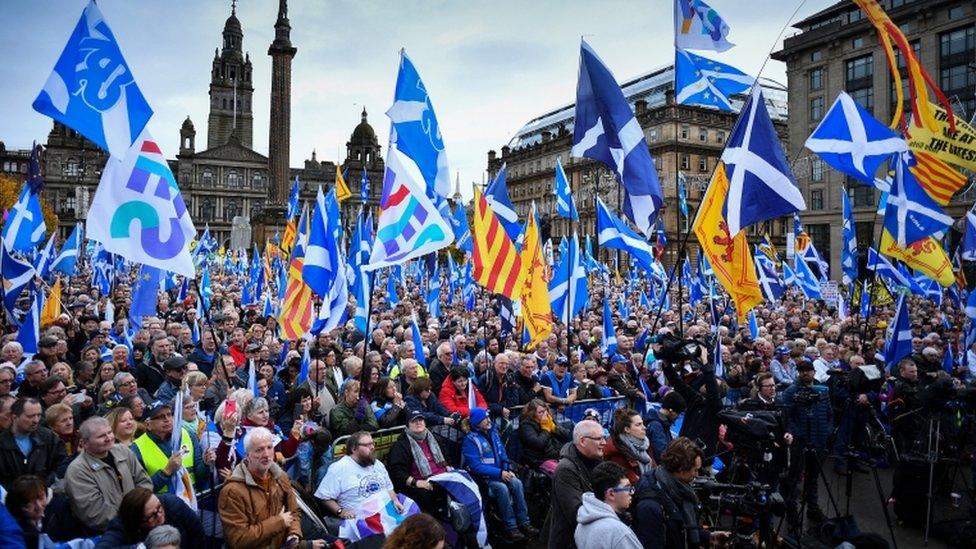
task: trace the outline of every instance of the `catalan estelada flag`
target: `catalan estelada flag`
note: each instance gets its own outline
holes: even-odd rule
[[[313,294],[311,288],[303,281],[302,272],[304,264],[305,247],[307,243],[307,206],[303,211],[299,225],[300,229],[288,268],[288,273],[284,299],[281,305],[279,321],[281,333],[286,340],[297,340],[311,329],[313,317]]]
[[[909,170],[934,201],[943,206],[948,205],[953,195],[961,189],[967,182],[967,177],[942,160],[926,152],[913,151],[916,162],[915,166],[910,166]]]
[[[740,231],[734,238],[730,237],[728,225],[722,213],[723,204],[728,193],[729,184],[723,162],[719,162],[707,191],[701,202],[699,213],[692,227],[706,257],[714,272],[716,277],[734,301],[739,323],[745,323],[748,312],[763,301],[762,295],[745,231]]]
[[[474,194],[475,213],[472,234],[474,242],[473,259],[473,276],[476,281],[490,291],[512,299],[520,299],[523,283],[522,261],[513,243],[481,192],[475,187]]]
[[[543,256],[536,211],[533,203],[533,210],[528,220],[522,252],[523,286],[521,294],[522,306],[521,310],[530,339],[528,348],[534,348],[538,343],[551,335],[553,330],[552,308],[546,278],[547,266]]]

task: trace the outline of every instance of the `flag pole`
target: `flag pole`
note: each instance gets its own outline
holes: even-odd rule
[[[210,329],[215,345],[215,361],[219,359],[220,367],[224,372],[228,389],[228,396],[231,392],[232,385],[231,380],[231,376],[219,352],[221,343],[217,336],[209,309],[201,306],[203,310],[204,317]],[[197,299],[202,300],[203,293],[200,288],[199,281],[195,276],[193,279],[194,286],[197,292]],[[218,365],[214,364],[214,369]]]
[[[360,266],[361,272],[361,276],[365,279],[361,282],[366,285],[365,300],[366,325],[364,333],[362,356],[362,366],[360,372],[360,383],[362,387],[367,386],[371,375],[368,367],[366,358],[370,339],[370,322],[372,294],[372,280],[373,276],[371,272],[362,271],[362,266]]]
[[[662,296],[658,305],[656,314],[650,330],[652,334],[656,331],[661,316],[663,311],[664,299],[670,290],[676,270],[675,267],[668,276]],[[685,255],[687,248],[687,243],[692,231],[690,230],[682,236],[678,253],[680,258]],[[702,202],[700,198],[695,208],[694,213],[691,217],[696,219]]]

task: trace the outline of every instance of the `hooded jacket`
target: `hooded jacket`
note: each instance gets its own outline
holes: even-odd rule
[[[592,492],[585,492],[582,497],[582,503],[577,513],[577,525],[574,537],[576,545],[579,549],[596,549],[610,547],[617,549],[642,549],[642,545],[632,530],[625,524],[621,520],[611,506],[595,497]]]
[[[288,476],[277,464],[272,464],[269,472],[271,479],[269,492],[265,492],[254,479],[245,461],[237,464],[221,491],[219,499],[219,513],[227,546],[240,549],[257,548],[277,549],[283,546],[285,539],[290,535],[295,535],[301,538],[302,533],[298,506]],[[279,514],[285,508],[293,514],[293,520],[290,526],[286,526]]]
[[[583,493],[592,491],[591,475],[592,469],[599,462],[588,460],[581,455],[573,443],[567,443],[561,450],[559,463],[554,473],[549,524],[549,539],[548,548],[553,549],[565,549],[574,546],[573,541],[578,511]]]

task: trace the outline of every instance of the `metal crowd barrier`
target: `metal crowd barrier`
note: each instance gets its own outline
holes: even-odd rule
[[[382,429],[371,432],[372,437],[375,445],[374,452],[375,459],[383,461],[389,452],[392,446],[399,437],[401,433],[405,430],[405,426],[397,426],[392,428]],[[346,445],[351,435],[345,435],[335,439],[331,447],[332,456],[334,461],[341,459],[345,455]]]
[[[610,429],[615,411],[627,405],[627,396],[615,396],[601,399],[593,399],[578,401],[561,409],[557,409],[553,417],[554,421],[558,424],[563,423],[568,423],[573,425],[582,419],[586,410],[592,408],[599,414],[601,426]],[[511,408],[510,420],[517,426],[517,420],[525,407],[524,405]]]

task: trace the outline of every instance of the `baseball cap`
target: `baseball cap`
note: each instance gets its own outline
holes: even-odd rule
[[[416,420],[425,420],[424,414],[419,410],[414,409],[414,410],[409,411],[407,418],[407,423],[411,423]]]
[[[611,358],[611,363],[615,364],[618,363],[628,363],[629,361],[626,357],[621,354],[617,353],[615,353]]]
[[[790,353],[790,348],[784,345],[780,345],[775,349],[775,353],[781,355]]]
[[[189,362],[183,357],[178,355],[168,358],[163,364],[164,370],[178,370],[184,368]]]
[[[149,419],[153,419],[161,412],[165,409],[172,411],[172,403],[169,401],[155,401],[150,403],[146,411],[146,417]]]

